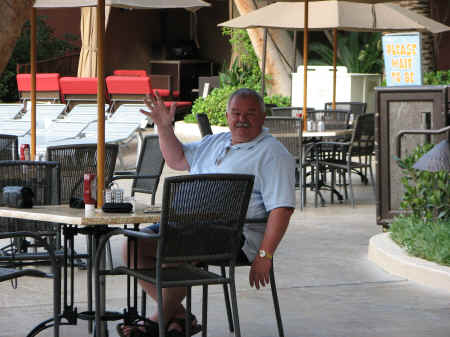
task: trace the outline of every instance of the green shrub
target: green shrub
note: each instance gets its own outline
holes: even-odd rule
[[[450,69],[448,70],[438,71],[432,72],[428,72],[424,73],[423,80],[423,84],[426,85],[441,85],[450,84]]]
[[[402,183],[405,190],[400,207],[408,213],[394,218],[390,226],[391,235],[392,239],[407,250],[412,255],[436,262],[441,264],[450,265],[450,173],[445,171],[431,172],[414,170],[413,166],[421,156],[431,149],[433,145],[427,144],[417,148],[412,154],[401,160],[396,159],[403,172]]]

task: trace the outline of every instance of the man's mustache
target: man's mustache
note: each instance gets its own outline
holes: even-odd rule
[[[235,125],[235,127],[240,128],[249,128],[250,126],[250,124],[245,122],[237,122]]]

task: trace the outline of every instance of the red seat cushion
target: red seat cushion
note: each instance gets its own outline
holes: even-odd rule
[[[176,107],[178,108],[191,106],[192,104],[192,102],[186,101],[164,101],[165,106],[169,109],[172,103],[176,103]]]
[[[57,73],[37,73],[36,76],[36,91],[60,91],[60,87],[59,80],[60,75]],[[17,74],[16,77],[18,89],[19,92],[27,92],[31,91],[31,74]]]
[[[150,79],[148,76],[144,77],[130,76],[117,76],[113,75],[107,77],[106,80],[107,89],[110,94],[131,94],[135,95],[144,94],[148,94],[152,92],[152,89]]]
[[[71,94],[97,94],[98,82],[97,78],[90,78],[68,77],[61,77],[60,80],[61,93],[64,95]]]
[[[115,70],[113,71],[113,75],[120,76],[132,76],[145,77],[147,76],[147,72],[144,70],[125,70],[119,69],[121,70]]]

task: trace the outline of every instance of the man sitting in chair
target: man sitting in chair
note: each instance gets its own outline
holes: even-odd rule
[[[259,288],[269,283],[269,274],[272,264],[272,257],[286,230],[295,207],[295,161],[286,148],[273,137],[263,127],[265,117],[264,102],[259,94],[249,89],[239,89],[230,96],[227,107],[227,119],[230,132],[207,136],[198,142],[182,144],[176,136],[172,124],[174,118],[175,104],[168,110],[159,96],[148,96],[145,101],[151,112],[140,110],[146,115],[152,118],[158,129],[160,148],[167,164],[170,168],[195,174],[206,173],[224,173],[251,174],[256,176],[247,214],[248,219],[268,219],[264,222],[245,224],[243,234],[241,249],[237,263],[251,265],[249,276],[250,285]],[[163,302],[164,314],[168,322],[167,337],[185,336],[185,309],[181,303],[186,295],[186,288],[166,288],[163,292]],[[142,325],[117,326],[121,336],[129,336],[136,332],[140,336],[158,336],[158,312]],[[156,254],[156,244],[150,239],[148,243],[138,245],[138,258],[140,267],[150,268]],[[157,300],[157,294],[153,285],[141,281],[141,286],[153,299]],[[193,316],[191,333],[195,334],[202,329]],[[157,223],[145,229],[158,232],[159,227]],[[124,255],[128,252],[125,246]]]

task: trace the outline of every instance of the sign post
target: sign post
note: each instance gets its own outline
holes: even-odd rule
[[[417,32],[412,32],[410,33],[400,33],[386,34],[382,36],[382,41],[384,58],[386,81],[387,86],[401,86],[422,85],[421,43],[421,35]]]

